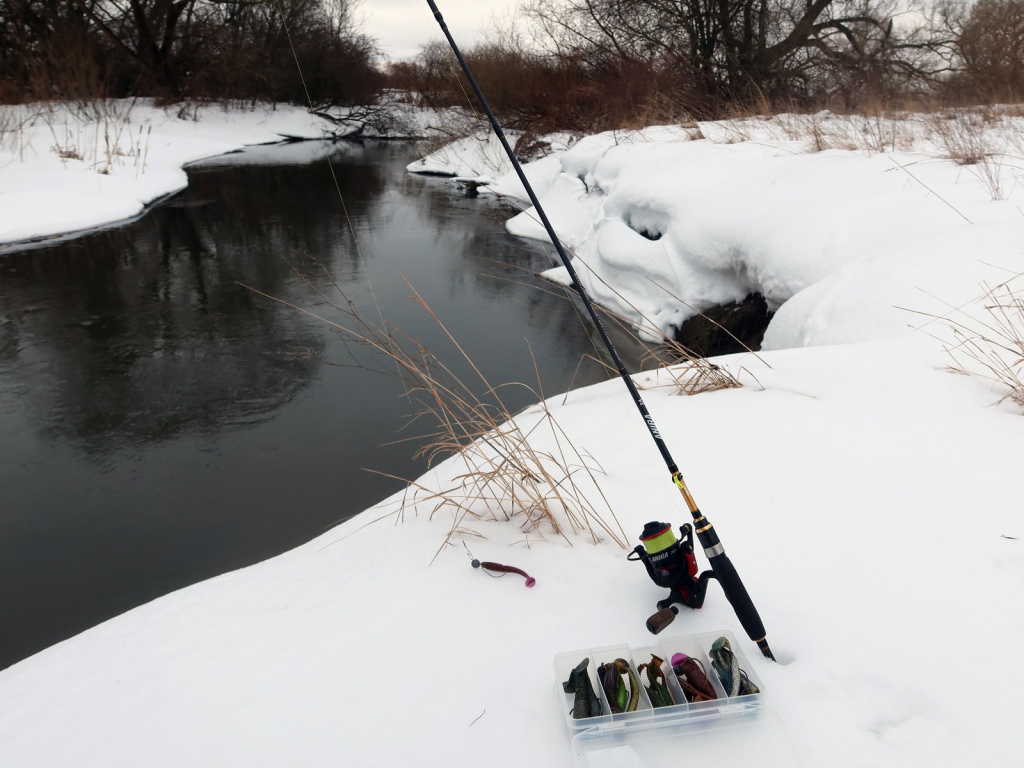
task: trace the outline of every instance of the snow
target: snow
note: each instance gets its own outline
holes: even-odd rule
[[[434,152],[410,164],[407,170],[416,173],[447,175],[458,177],[475,177],[489,182],[488,173],[499,175],[507,171],[510,166],[500,142],[493,134],[484,133],[477,134],[445,144]],[[517,139],[513,133],[506,136],[510,143]]]
[[[744,387],[680,397],[665,371],[636,374],[643,397],[699,505],[713,523],[763,618],[778,665],[759,656],[715,583],[703,610],[683,613],[656,639],[643,626],[663,594],[625,555],[648,519],[681,524],[690,517],[622,383],[618,379],[551,399],[516,418],[536,451],[558,454],[569,439],[595,477],[572,476],[609,526],[598,544],[555,509],[565,533],[522,530],[523,517],[477,507],[478,519],[435,506],[427,491],[459,486],[464,460],[451,458],[417,481],[421,491],[391,498],[292,552],[160,598],[0,672],[0,765],[57,766],[501,765],[566,766],[573,763],[551,660],[564,651],[728,630],[739,640],[803,766],[1008,765],[1024,746],[1015,694],[1024,684],[1020,497],[1021,411],[997,384],[947,371],[946,324],[913,311],[984,319],[981,282],[999,283],[1023,271],[1021,197],[1010,144],[996,145],[988,170],[949,161],[927,122],[898,127],[821,115],[700,125],[701,140],[691,127],[589,136],[525,168],[594,297],[664,331],[691,311],[759,289],[779,308],[766,336],[768,351],[715,359],[741,379]],[[193,124],[168,121],[187,143],[152,142],[152,167],[163,167],[267,137],[273,129],[211,116]],[[523,197],[521,187],[476,139],[420,168],[491,179],[500,193]],[[0,189],[7,196],[60,172],[41,144],[25,170],[0,169]],[[475,557],[519,566],[538,580],[531,590],[514,574],[497,580],[469,567],[469,549]],[[536,222],[523,213],[508,223],[514,233],[539,237]],[[885,133],[901,144],[878,152],[862,140]],[[1013,136],[1013,116],[994,120],[993,136]],[[810,151],[823,137],[862,145]],[[51,205],[49,232],[71,221]],[[132,191],[130,166],[112,175]],[[983,173],[1002,173],[997,195]],[[47,229],[42,211],[33,232]]]
[[[217,108],[158,108],[150,101],[121,101],[109,101],[93,111],[68,105],[30,105],[0,107],[0,242],[22,241],[88,229],[136,217],[152,202],[185,188],[188,180],[182,166],[192,161],[241,149],[244,145],[279,142],[286,136],[312,138],[323,135],[324,122],[297,108],[285,106],[247,110],[228,110]]]
[[[415,173],[450,176],[460,179],[471,179],[479,183],[494,186],[496,178],[512,174],[512,166],[500,141],[490,130],[478,127],[478,121],[464,116],[447,128],[470,134],[452,141],[445,141],[442,133],[437,139],[443,142],[440,147],[406,166],[409,172]],[[532,185],[547,172],[546,182],[550,183],[558,165],[555,158],[549,155],[534,164],[528,177]],[[557,151],[566,149],[571,139],[568,134],[552,134],[543,139],[548,151]],[[507,180],[518,197],[526,198],[525,189],[517,178]],[[505,132],[506,141],[514,148],[523,134],[513,131]],[[438,131],[445,126],[441,123],[433,128]]]
[[[535,189],[560,238],[577,257],[574,265],[590,295],[645,330],[655,340],[701,310],[760,291],[779,313],[765,337],[765,348],[829,344],[889,336],[907,326],[907,314],[895,308],[913,305],[924,311],[942,311],[940,302],[921,302],[925,292],[956,305],[971,298],[979,282],[999,274],[999,268],[1020,272],[1022,175],[1009,146],[979,166],[962,166],[939,155],[933,141],[919,140],[920,149],[884,153],[830,149],[818,152],[774,134],[767,120],[749,140],[726,144],[665,134],[665,130],[592,135],[558,157],[562,169],[545,175]],[[528,237],[547,238],[531,209],[509,221],[508,231]],[[494,185],[498,193],[520,196],[508,175]],[[560,266],[547,273],[552,279],[569,283],[566,271]],[[1001,176],[1000,184],[987,185],[983,176],[990,171]],[[994,185],[1002,199],[992,200]]]

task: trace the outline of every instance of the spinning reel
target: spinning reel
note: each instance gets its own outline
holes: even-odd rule
[[[698,576],[692,536],[693,530],[690,524],[680,526],[681,538],[677,539],[669,523],[650,522],[645,525],[640,537],[641,543],[626,557],[631,561],[642,561],[653,583],[670,590],[669,595],[657,603],[659,610],[647,620],[647,629],[656,635],[670,623],[678,613],[677,602],[693,609],[698,609],[703,606],[709,579],[716,577],[713,571],[705,571]]]

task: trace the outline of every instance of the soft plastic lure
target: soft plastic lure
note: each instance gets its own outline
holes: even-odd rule
[[[717,699],[717,694],[712,684],[708,679],[700,662],[682,653],[675,653],[672,658],[672,668],[682,689],[688,701],[694,703]]]
[[[735,655],[727,638],[724,636],[719,638],[713,643],[710,655],[713,668],[721,680],[727,696],[735,696],[755,694],[760,692],[759,688],[749,679],[746,672],[740,668]]]
[[[589,658],[584,658],[570,673],[568,680],[561,685],[566,693],[574,694],[572,713],[573,719],[581,719],[601,715],[601,705],[598,697],[595,692],[589,676],[586,670],[589,663]]]
[[[670,696],[664,671],[661,666],[664,661],[652,653],[651,662],[638,665],[638,671],[642,680],[645,676],[648,682],[645,687],[654,708],[668,706],[673,704]]]
[[[474,558],[471,562],[472,567],[477,568],[481,568],[487,571],[502,573],[515,573],[525,577],[525,586],[529,588],[535,586],[536,580],[524,571],[515,567],[487,561],[482,562]]]
[[[626,659],[618,658],[613,662],[601,665],[598,669],[598,674],[608,698],[613,713],[631,712],[636,711],[639,703],[639,681]],[[623,674],[628,677],[629,683],[628,688],[623,678]]]

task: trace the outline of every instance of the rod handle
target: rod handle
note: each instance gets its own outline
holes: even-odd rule
[[[774,661],[775,659],[768,645],[764,625],[735,568],[728,556],[723,552],[709,559],[717,580],[721,585],[727,599],[733,608],[748,637],[757,644],[764,656]]]

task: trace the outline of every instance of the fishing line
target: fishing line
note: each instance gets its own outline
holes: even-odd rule
[[[387,330],[371,277],[361,250],[356,232],[348,211],[340,185],[330,154],[326,139],[321,135],[321,144],[343,212],[347,227],[351,236],[354,248],[363,270],[369,290],[379,318],[381,330],[388,342],[392,343],[391,337]],[[314,112],[314,107],[296,50],[291,36],[286,13],[282,4],[282,0],[276,0],[282,19],[282,23],[286,36],[306,98],[310,114]]]
[[[602,350],[597,344],[583,317],[571,291],[571,287],[554,281],[549,281],[553,287],[557,286],[559,293],[552,291],[543,291],[555,296],[560,296],[567,300],[587,341],[591,347],[594,359],[606,372],[608,379],[614,378],[615,372],[613,367],[601,361],[604,356]],[[443,60],[449,71],[450,77],[454,79],[463,95],[468,111],[482,124],[486,118],[480,114],[473,99],[465,87],[455,65],[458,59],[453,63],[451,56],[446,55]],[[486,183],[482,185],[500,200],[510,205],[521,213],[525,214],[535,221],[541,223],[535,212],[530,212],[529,208],[521,201],[502,194]],[[559,265],[558,260],[550,251],[546,251],[546,255],[553,265]],[[606,283],[587,265],[588,271],[614,292],[613,288]],[[626,419],[636,434],[641,435],[637,426],[632,420]],[[626,404],[619,402],[619,408],[626,408]],[[645,446],[645,451],[650,451],[649,446]]]
[[[465,549],[471,561],[471,566],[475,569],[479,569],[488,575],[494,578],[500,578],[504,576],[508,573],[515,573],[525,577],[525,587],[530,588],[536,585],[536,580],[524,571],[516,567],[493,562],[481,561],[475,558],[469,549],[460,531],[459,535]]]
[[[393,349],[397,345],[386,325],[369,270],[366,264],[353,223],[349,214],[326,140],[322,135],[321,142],[324,153],[352,241],[363,271],[377,313],[381,331],[389,349]],[[278,8],[282,16],[282,23],[311,114],[314,109],[311,97],[293,41],[285,12],[281,0],[276,0]],[[410,398],[412,390],[402,373],[400,364],[395,355],[390,355],[405,397]],[[436,476],[437,467],[427,470]]]
[[[394,343],[385,326],[383,315],[359,242],[354,226],[347,208],[326,140],[321,136],[321,142],[334,185],[356,253],[364,272],[370,292],[382,329],[389,345]],[[282,18],[282,24],[310,112],[314,110],[312,99],[293,40],[285,11],[281,0],[277,0],[277,5]],[[595,360],[601,360],[603,355],[590,332],[568,286],[551,281],[553,285],[557,285],[562,295],[567,299],[593,351]],[[451,76],[455,78],[471,113],[479,120],[483,119],[473,102],[450,58],[446,56],[444,60]],[[483,185],[499,198],[538,221],[536,214],[527,211],[526,206],[493,190],[489,185]],[[586,265],[591,274],[603,283],[605,282],[587,265]],[[551,253],[547,252],[548,258],[557,265],[557,261]],[[400,374],[406,394],[409,394],[408,386]],[[614,376],[614,371],[608,370],[609,379]],[[528,586],[532,586],[532,577],[526,576],[529,582]],[[637,425],[630,420],[632,428],[637,430]],[[398,362],[394,361],[397,369],[399,368]],[[644,447],[649,451],[649,446]]]

